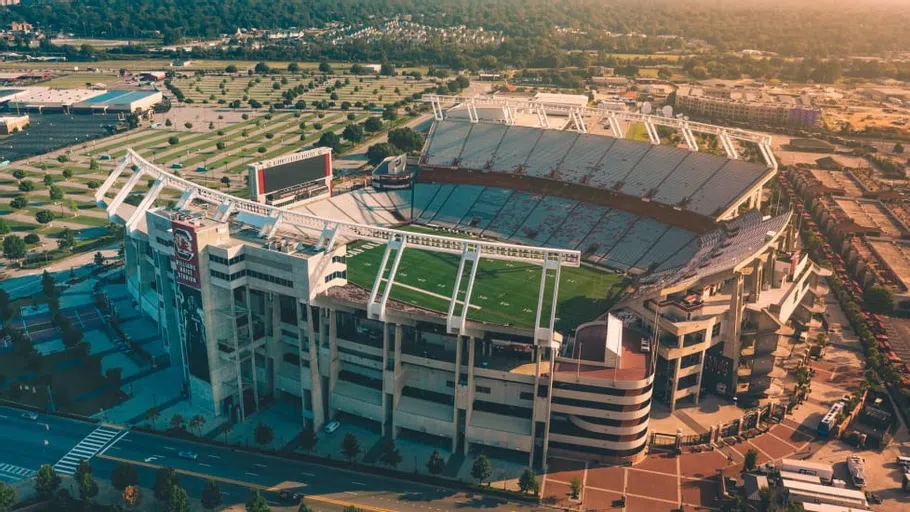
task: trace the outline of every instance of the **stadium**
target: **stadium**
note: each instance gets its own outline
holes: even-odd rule
[[[378,175],[388,184],[336,194],[329,182],[331,159],[323,150],[250,166],[251,180],[262,180],[251,201],[196,185],[148,162],[131,150],[96,193],[96,201],[126,227],[127,286],[144,313],[157,322],[174,364],[184,368],[187,390],[218,414],[241,422],[267,400],[284,400],[298,409],[301,421],[318,429],[331,419],[357,420],[385,436],[426,440],[460,454],[474,450],[526,460],[529,466],[545,469],[554,456],[605,463],[637,463],[646,453],[652,399],[671,409],[710,393],[754,403],[774,390],[770,374],[778,341],[819,310],[815,287],[825,272],[802,254],[789,211],[776,211],[761,192],[777,170],[767,137],[663,116],[623,113],[532,100],[427,96],[436,117],[420,157],[411,165],[387,161]],[[726,157],[699,151],[698,139],[706,134],[716,138]],[[631,141],[622,136],[632,123],[643,123],[650,142]],[[154,181],[140,201],[126,201],[137,182]],[[181,198],[171,206],[156,202],[163,189],[177,189]],[[683,147],[663,144],[666,130],[677,130]],[[758,155],[760,164],[740,158],[746,153]]]

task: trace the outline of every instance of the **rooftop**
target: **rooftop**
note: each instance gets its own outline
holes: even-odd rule
[[[607,323],[600,322],[597,326],[581,330],[576,338],[581,354],[581,358],[559,358],[555,366],[555,376],[564,378],[574,376],[613,380],[637,380],[646,378],[648,373],[648,354],[641,351],[641,338],[646,335],[634,329],[623,326],[621,322],[609,324],[611,328],[621,328],[620,344],[618,356],[618,364],[607,364],[601,363],[607,350]]]

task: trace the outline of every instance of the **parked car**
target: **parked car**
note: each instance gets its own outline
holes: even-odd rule
[[[34,412],[30,411],[25,411],[21,414],[21,418],[27,420],[33,421],[37,421],[38,419],[38,414]]]
[[[340,422],[336,421],[331,421],[324,426],[323,430],[326,434],[330,434],[336,431],[340,426]]]
[[[282,503],[289,504],[298,504],[304,497],[302,493],[292,492],[284,490],[279,493],[279,499]]]
[[[187,459],[196,460],[198,459],[198,454],[194,452],[190,451],[182,451],[178,453],[179,457]]]

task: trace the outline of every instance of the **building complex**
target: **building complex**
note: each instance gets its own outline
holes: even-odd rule
[[[386,161],[385,186],[335,194],[328,186],[279,204],[285,190],[324,180],[316,166],[295,184],[283,171],[269,178],[268,163],[256,164],[251,176],[260,176],[272,202],[241,199],[196,185],[159,168],[130,151],[95,196],[126,227],[127,286],[145,314],[157,321],[173,364],[184,367],[188,391],[216,414],[242,421],[266,399],[288,400],[300,409],[301,421],[317,427],[338,416],[356,417],[386,435],[415,437],[450,443],[453,453],[475,448],[524,455],[532,466],[544,466],[554,454],[605,462],[637,462],[645,453],[652,399],[676,406],[684,400],[697,402],[706,391],[755,401],[768,394],[773,353],[781,336],[819,310],[814,291],[821,272],[800,250],[789,212],[762,211],[761,190],[777,170],[764,136],[678,120],[604,111],[570,104],[429,96],[437,116],[417,165]],[[659,124],[682,130],[686,148],[622,139],[623,125],[644,122],[652,135]],[[698,152],[693,130],[718,135],[729,158]],[[177,189],[182,195],[172,207],[153,207],[163,189]],[[757,164],[738,158],[745,144],[755,144],[765,160]],[[615,138],[587,133],[595,123],[613,126]],[[496,119],[483,118],[476,105],[496,103]],[[152,178],[149,192],[132,196],[132,187]],[[539,119],[539,127],[514,124],[521,116]],[[548,118],[566,118],[565,129],[550,128]]]

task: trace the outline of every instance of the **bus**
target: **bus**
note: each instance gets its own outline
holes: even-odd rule
[[[817,430],[818,434],[822,436],[827,437],[830,433],[837,423],[839,414],[843,411],[844,406],[843,402],[839,401],[833,405],[820,421]]]

